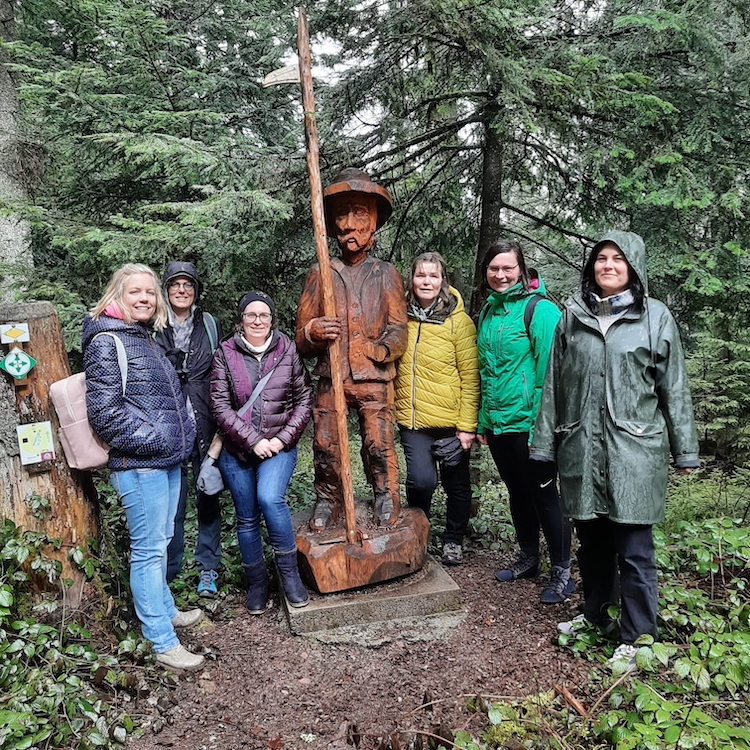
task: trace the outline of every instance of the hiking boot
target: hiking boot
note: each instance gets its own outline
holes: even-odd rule
[[[559,566],[552,566],[550,574],[550,580],[540,597],[541,602],[547,604],[555,604],[562,603],[568,599],[575,589],[575,584],[570,575],[570,569]]]
[[[520,550],[516,559],[509,568],[498,570],[495,575],[497,580],[503,582],[510,582],[519,579],[532,578],[537,576],[539,559],[538,556],[529,556]]]
[[[636,668],[636,662],[635,658],[639,647],[629,644],[622,644],[617,647],[607,663],[613,666],[617,665],[619,672],[624,672],[630,671]]]
[[[172,626],[175,628],[186,628],[196,625],[203,617],[203,611],[198,608],[187,611],[181,611],[177,610],[177,614],[171,619]]]
[[[217,572],[214,570],[201,570],[199,581],[197,588],[197,592],[200,597],[212,598],[218,594],[216,583],[217,577]]]
[[[247,582],[246,607],[250,614],[261,615],[265,613],[268,599],[268,587],[267,574],[265,562],[262,560],[252,564],[241,564],[245,573]]]
[[[445,565],[458,565],[462,563],[462,548],[460,544],[451,542],[448,542],[443,545],[442,554],[442,563]]]
[[[309,595],[300,577],[297,562],[297,552],[295,548],[293,552],[281,554],[276,553],[275,559],[280,583],[287,600],[292,607],[298,608],[306,606],[309,602]]]
[[[167,668],[190,671],[196,670],[202,666],[205,660],[204,656],[192,653],[186,649],[180,643],[172,649],[165,652],[156,654],[156,661]]]

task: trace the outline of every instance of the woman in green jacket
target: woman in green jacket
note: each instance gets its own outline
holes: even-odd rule
[[[684,359],[677,326],[666,306],[648,296],[644,242],[637,234],[613,230],[595,245],[584,268],[580,291],[566,302],[562,320],[556,332],[531,451],[539,460],[558,461],[563,509],[573,518],[581,545],[578,555],[585,599],[583,616],[558,628],[568,634],[585,620],[609,629],[614,626],[607,616],[608,605],[621,602],[620,645],[613,658],[633,659],[636,649],[634,644],[639,635],[657,636],[657,578],[651,525],[663,521],[670,450],[679,473],[686,473],[698,465],[698,443]]]
[[[395,383],[395,409],[407,466],[406,490],[408,505],[421,508],[429,518],[432,497],[438,481],[438,473],[447,498],[442,560],[444,564],[456,565],[462,562],[462,542],[470,517],[471,491],[469,472],[469,450],[475,438],[479,388],[475,325],[465,311],[460,294],[448,284],[444,260],[437,252],[419,255],[413,262],[407,283],[408,341],[406,350],[399,361]]]
[[[491,293],[479,317],[478,346],[481,380],[481,404],[478,419],[478,440],[488,447],[509,493],[511,514],[520,550],[515,561],[509,567],[496,571],[496,577],[500,582],[536,577],[539,565],[539,531],[543,530],[551,559],[550,579],[541,596],[542,603],[554,604],[565,601],[575,588],[570,575],[570,527],[562,513],[556,487],[554,463],[531,461],[528,447],[539,404],[552,339],[560,314],[555,305],[544,298],[544,287],[535,272],[527,268],[520,243],[508,240],[500,240],[491,245],[482,261],[482,272]]]

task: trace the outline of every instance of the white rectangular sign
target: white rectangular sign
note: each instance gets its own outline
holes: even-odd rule
[[[54,460],[55,458],[52,428],[50,421],[17,425],[18,442],[20,451],[21,463],[25,465]]]

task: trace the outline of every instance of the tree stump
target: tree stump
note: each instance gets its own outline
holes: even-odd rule
[[[44,553],[62,564],[61,580],[73,581],[71,586],[61,586],[61,593],[70,606],[76,607],[80,604],[85,576],[69,557],[71,549],[86,545],[89,538],[99,539],[99,524],[97,499],[91,474],[69,469],[57,436],[58,422],[48,394],[49,384],[71,375],[57,313],[49,302],[34,303],[0,304],[0,324],[15,323],[28,323],[30,340],[22,345],[25,352],[37,362],[24,381],[15,381],[4,372],[0,373],[0,513],[21,529],[41,532],[63,543],[58,551],[50,547]],[[51,421],[54,441],[55,460],[40,464],[22,465],[16,429],[20,424]],[[31,502],[34,496],[49,499],[50,509],[40,514],[32,513]],[[33,581],[38,591],[50,588],[46,580],[37,578]],[[0,347],[4,356],[11,347],[3,343]]]

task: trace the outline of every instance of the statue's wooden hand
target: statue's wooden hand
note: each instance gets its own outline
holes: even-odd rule
[[[380,363],[385,361],[389,353],[386,346],[369,341],[368,341],[363,344],[362,349],[363,353],[370,359],[376,362]]]
[[[311,319],[306,326],[306,334],[309,340],[321,342],[321,341],[337,339],[341,332],[341,323],[339,319],[335,317],[319,317]]]

